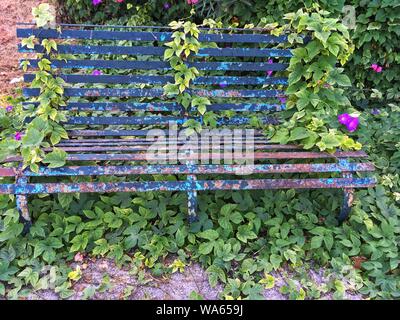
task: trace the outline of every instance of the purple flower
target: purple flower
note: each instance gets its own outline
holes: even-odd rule
[[[167,1],[166,4],[165,2],[163,6],[164,8],[164,9],[168,10],[171,6]]]
[[[228,87],[226,86],[228,85],[225,81],[220,83],[219,82],[219,86],[222,88]]]
[[[286,103],[287,99],[286,97],[278,97],[279,100],[282,104]]]
[[[342,125],[347,125],[350,121],[352,117],[349,114],[346,113],[338,115],[338,119],[339,123],[344,124]]]
[[[357,128],[359,124],[359,120],[358,117],[351,117],[352,119],[347,123],[346,127],[349,132],[354,132]]]
[[[102,75],[102,72],[99,70],[94,70],[92,73],[93,76],[98,76]]]
[[[272,70],[268,70],[266,73],[269,78],[273,73],[273,71]],[[269,64],[273,64],[273,60],[271,59],[269,59],[267,63]]]
[[[344,114],[342,114],[338,115],[338,120],[341,124],[345,125],[348,131],[353,132],[356,130],[359,124],[359,119],[358,117],[354,117],[346,113]]]
[[[22,133],[20,132],[16,132],[14,138],[16,139],[14,140],[20,141],[22,138]]]
[[[380,114],[380,110],[376,108],[374,108],[371,110],[371,114],[376,115]]]
[[[100,5],[98,4],[102,3],[102,0],[92,0],[92,4],[95,6]]]
[[[6,107],[6,111],[9,112],[11,112],[13,110],[13,106],[11,105],[10,105]]]

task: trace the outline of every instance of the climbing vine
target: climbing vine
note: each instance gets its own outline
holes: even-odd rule
[[[351,117],[357,118],[358,114],[353,110],[350,102],[344,93],[343,87],[347,87],[351,85],[350,79],[343,72],[342,66],[348,61],[354,49],[347,28],[338,19],[328,18],[329,13],[314,7],[314,9],[299,10],[295,13],[286,14],[284,19],[288,20],[288,24],[281,28],[281,32],[289,30],[293,33],[288,36],[289,44],[298,43],[303,43],[305,38],[308,42],[292,51],[293,55],[290,61],[287,93],[288,97],[287,106],[287,111],[283,113],[285,121],[275,129],[269,127],[272,141],[282,143],[295,142],[300,143],[306,150],[316,147],[323,151],[334,152],[337,148],[357,150],[361,148],[361,144],[355,141],[346,134],[338,121],[338,116],[344,112]],[[337,61],[341,62],[340,66],[336,66]],[[355,131],[354,126],[349,131]]]
[[[184,126],[192,130],[199,132],[202,128],[202,123],[208,125],[215,126],[215,121],[216,115],[212,112],[207,112],[207,105],[211,104],[210,100],[206,97],[202,97],[193,95],[189,88],[194,79],[199,75],[199,71],[194,67],[187,64],[188,59],[192,54],[197,54],[202,46],[198,39],[200,33],[198,27],[195,23],[188,21],[175,21],[168,24],[174,31],[172,35],[172,41],[164,44],[169,48],[165,50],[164,59],[170,63],[174,73],[174,83],[169,83],[164,87],[165,93],[168,97],[174,97],[185,109],[187,113],[192,110],[192,114],[200,116],[200,120],[193,118],[186,121]]]
[[[3,118],[3,124],[8,127],[1,133],[0,152],[0,158],[4,159],[9,156],[16,155],[21,155],[23,159],[23,168],[30,166],[31,170],[38,171],[40,162],[47,164],[50,167],[58,167],[65,164],[66,154],[63,150],[52,147],[58,143],[61,139],[68,139],[67,133],[60,123],[66,120],[65,112],[60,111],[58,107],[66,105],[64,95],[64,81],[52,73],[51,68],[51,59],[57,58],[57,44],[55,40],[43,39],[40,43],[44,50],[44,54],[38,54],[37,70],[34,74],[34,78],[30,87],[39,90],[38,96],[33,99],[31,104],[17,107],[20,111],[15,119],[12,110],[18,109],[13,106],[5,116],[10,117],[10,121]],[[50,27],[55,21],[54,17],[48,4],[42,4],[32,10],[36,21],[37,27]],[[22,46],[33,50],[40,40],[33,36],[22,40]],[[24,60],[22,63],[22,69],[26,72],[30,64],[28,60]],[[50,147],[51,152],[45,153],[45,147],[48,152]]]

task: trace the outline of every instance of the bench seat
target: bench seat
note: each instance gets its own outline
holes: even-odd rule
[[[34,194],[89,192],[113,192],[182,191],[188,194],[188,214],[190,222],[196,219],[198,191],[213,190],[296,189],[344,189],[344,200],[338,221],[342,221],[349,215],[354,189],[375,186],[375,179],[362,174],[375,170],[373,164],[369,162],[364,151],[338,151],[334,154],[305,150],[294,144],[279,145],[270,142],[261,131],[254,131],[254,152],[251,156],[253,163],[241,164],[220,160],[223,156],[218,148],[207,150],[215,162],[197,163],[198,156],[205,152],[194,142],[184,162],[154,163],[147,153],[149,147],[156,145],[147,135],[151,129],[165,129],[172,123],[181,128],[189,118],[204,122],[191,108],[185,109],[173,98],[165,96],[163,86],[174,81],[171,65],[162,58],[166,48],[164,44],[172,39],[171,31],[150,30],[146,27],[122,27],[61,25],[59,29],[37,29],[25,24],[16,30],[19,38],[57,39],[59,54],[66,54],[65,59],[50,59],[52,71],[66,82],[64,93],[66,105],[58,109],[67,111],[68,119],[65,125],[69,138],[56,145],[67,153],[67,163],[61,168],[39,167],[39,173],[21,169],[21,157],[8,157],[0,167],[0,175],[7,182],[0,184],[0,194],[15,194],[22,221],[29,227],[28,196]],[[196,96],[209,98],[211,102],[206,109],[218,115],[217,128],[248,128],[255,114],[259,122],[269,125],[279,124],[279,113],[285,110],[285,87],[288,83],[286,71],[292,50],[280,46],[288,41],[287,35],[276,36],[244,30],[243,34],[231,32],[219,34],[207,33],[203,28],[198,40],[206,46],[187,61],[188,66],[195,66],[201,73],[186,92]],[[184,143],[173,136],[166,136],[166,140],[156,148],[160,151],[180,151]],[[40,94],[39,88],[25,88],[23,92],[27,99],[24,105],[38,106],[37,98]],[[36,76],[31,71],[38,67],[39,60],[28,57],[28,71],[24,76],[25,82],[31,83]],[[36,44],[32,49],[19,45],[19,51],[29,54],[45,52],[43,46]],[[88,177],[88,181],[72,182],[70,177]],[[239,148],[234,142],[230,148],[232,153]],[[247,144],[244,136],[236,139]],[[166,175],[176,175],[173,181]],[[103,72],[92,73],[95,68]],[[245,153],[240,160],[247,160]],[[151,175],[157,175],[157,179],[152,179]],[[109,176],[105,183],[103,176]]]

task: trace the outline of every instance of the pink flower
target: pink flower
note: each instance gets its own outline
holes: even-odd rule
[[[22,133],[20,132],[16,132],[14,138],[16,139],[14,140],[20,141],[22,138]]]
[[[10,105],[6,107],[6,111],[9,112],[11,112],[13,110],[13,106],[11,105]]]
[[[375,72],[380,73],[382,72],[383,68],[384,67],[377,65],[379,64],[371,64],[371,70],[372,68]]]
[[[121,3],[125,1],[123,0],[116,0],[117,3]]]
[[[187,2],[189,5],[193,5],[197,4],[199,0],[187,0]]]
[[[102,0],[92,0],[92,4],[95,6],[100,5],[98,4],[102,3]]]
[[[359,121],[358,117],[352,117],[352,119],[347,123],[346,127],[349,132],[354,132],[357,128],[359,124]]]
[[[93,76],[98,76],[102,75],[102,72],[99,70],[94,70],[92,73]]]

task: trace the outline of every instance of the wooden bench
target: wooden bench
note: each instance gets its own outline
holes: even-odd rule
[[[192,115],[175,101],[166,97],[162,87],[173,80],[169,63],[163,60],[164,42],[171,40],[171,32],[159,29],[70,25],[61,25],[61,30],[39,29],[26,24],[17,30],[18,38],[26,38],[32,35],[39,39],[63,39],[72,41],[58,45],[58,53],[72,55],[66,60],[52,60],[52,68],[70,85],[64,90],[69,102],[65,108],[70,116],[65,126],[68,130],[70,139],[62,141],[57,145],[68,153],[67,163],[64,167],[52,169],[43,166],[37,174],[27,169],[22,172],[14,164],[22,159],[18,157],[8,158],[5,162],[13,165],[4,165],[0,172],[1,177],[17,177],[14,184],[0,184],[0,194],[15,194],[22,221],[29,227],[28,195],[39,194],[88,192],[104,193],[111,192],[182,191],[188,194],[188,212],[190,222],[196,219],[198,191],[215,190],[292,189],[344,189],[344,200],[338,221],[342,221],[348,216],[353,198],[354,189],[374,186],[375,178],[354,176],[356,172],[374,171],[373,165],[364,160],[367,156],[363,151],[351,152],[338,151],[334,154],[305,151],[295,145],[284,145],[272,144],[257,130],[255,136],[255,162],[252,175],[244,176],[231,175],[241,166],[236,164],[196,164],[192,162],[172,164],[152,164],[147,162],[144,154],[151,142],[145,137],[151,128],[165,128],[171,121],[181,125]],[[263,122],[277,123],[276,113],[285,108],[285,104],[279,101],[285,94],[283,88],[288,83],[284,73],[292,51],[275,47],[287,40],[287,36],[275,36],[267,34],[246,32],[213,34],[203,30],[198,39],[202,42],[216,42],[219,48],[203,48],[196,57],[188,62],[202,73],[193,83],[191,90],[193,95],[209,97],[213,103],[207,109],[220,114],[229,110],[237,113],[232,117],[222,117],[218,119],[218,127],[243,128],[250,122],[250,116],[256,113]],[[155,179],[137,180],[143,176],[152,174],[163,175],[177,175],[177,181]],[[97,177],[106,176],[127,176],[123,182],[98,182]],[[24,81],[31,82],[35,76],[30,73],[37,65],[38,59],[29,59],[30,65]],[[65,177],[92,176],[91,182],[69,182]],[[24,95],[32,98],[38,96],[39,90],[35,88],[25,88]],[[37,44],[33,50],[18,46],[21,52],[44,52],[43,47]],[[91,75],[94,69],[102,70],[103,75]],[[43,177],[51,178],[53,182],[46,182]],[[176,137],[168,137],[169,141],[175,142]],[[265,74],[270,70],[274,71],[273,75]],[[108,61],[111,54],[115,59]]]

